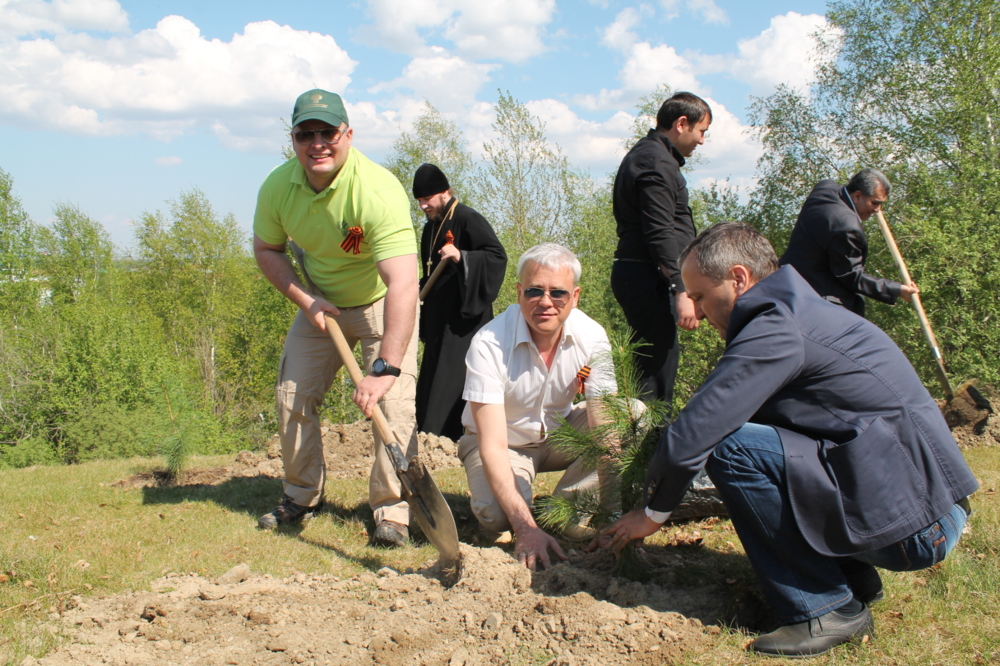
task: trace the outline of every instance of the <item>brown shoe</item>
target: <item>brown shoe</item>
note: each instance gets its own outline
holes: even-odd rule
[[[374,532],[371,537],[370,544],[375,547],[388,548],[402,547],[407,544],[409,534],[407,526],[393,521],[385,520],[381,520],[378,524]]]
[[[280,505],[273,511],[260,517],[257,525],[262,529],[274,529],[281,525],[288,525],[308,521],[324,508],[323,498],[316,506],[307,507],[296,504],[286,495]]]

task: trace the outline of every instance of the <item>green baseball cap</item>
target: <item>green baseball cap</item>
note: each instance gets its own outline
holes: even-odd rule
[[[302,94],[298,97],[293,109],[292,120],[292,128],[304,121],[313,119],[323,121],[335,127],[345,124],[349,125],[348,117],[340,95],[319,89],[313,89]]]

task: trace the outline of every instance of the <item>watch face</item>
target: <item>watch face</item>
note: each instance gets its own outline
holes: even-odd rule
[[[381,358],[377,358],[373,364],[373,373],[380,374],[384,372],[386,368],[386,362]]]

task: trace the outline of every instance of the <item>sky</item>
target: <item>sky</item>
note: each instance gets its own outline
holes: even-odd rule
[[[766,96],[782,83],[804,91],[814,78],[813,35],[825,26],[826,3],[809,0],[645,0],[358,0],[342,2],[266,2],[259,0],[0,0],[0,167],[14,179],[14,194],[35,222],[49,224],[57,204],[72,204],[102,223],[122,250],[133,244],[133,221],[148,212],[165,211],[182,192],[200,188],[220,216],[230,214],[250,234],[257,190],[269,171],[281,162],[281,146],[288,141],[284,123],[298,94],[317,86],[343,95],[354,132],[354,147],[379,163],[387,156],[401,132],[408,131],[427,100],[460,125],[475,155],[492,135],[493,105],[506,90],[545,123],[548,139],[560,146],[572,164],[603,180],[620,163],[639,99],[663,84],[702,95],[712,107],[714,119],[698,165],[687,175],[693,188],[719,181],[751,188],[760,146],[747,130],[747,109],[753,98]]]

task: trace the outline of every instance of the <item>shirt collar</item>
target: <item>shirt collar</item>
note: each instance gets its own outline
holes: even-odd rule
[[[517,308],[517,321],[515,333],[515,347],[520,345],[526,343],[533,347],[537,348],[531,336],[531,332],[524,317],[519,304],[512,306]],[[563,324],[562,335],[560,341],[560,345],[573,340],[573,327],[572,323],[575,318],[572,311]]]
[[[667,148],[680,166],[685,166],[686,158],[681,154],[667,136],[655,129],[649,129],[647,136],[661,141]]]

